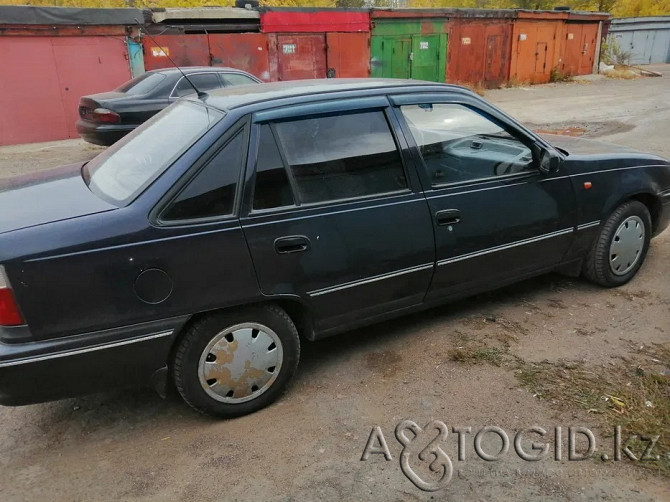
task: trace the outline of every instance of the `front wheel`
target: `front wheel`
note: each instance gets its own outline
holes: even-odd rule
[[[646,256],[651,236],[651,219],[649,211],[645,205],[637,201],[628,201],[617,208],[604,223],[586,259],[584,266],[584,275],[593,282],[606,287],[613,287],[625,284],[633,278],[640,268]]]
[[[202,413],[227,418],[244,415],[259,410],[277,399],[287,385],[295,371],[299,360],[300,346],[299,337],[294,324],[286,312],[275,306],[257,306],[234,312],[211,314],[197,321],[189,327],[178,344],[173,363],[175,384],[183,399],[192,407]]]

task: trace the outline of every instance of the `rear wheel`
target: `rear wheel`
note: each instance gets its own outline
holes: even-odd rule
[[[590,280],[605,287],[615,287],[626,283],[632,279],[638,271],[644,261],[648,250],[651,234],[651,219],[649,211],[645,205],[637,201],[628,201],[617,208],[605,222],[588,255],[584,267],[584,275]]]
[[[179,393],[188,404],[202,413],[223,417],[234,417],[254,412],[273,402],[284,390],[294,373],[298,363],[300,348],[298,333],[290,317],[280,308],[273,306],[260,306],[233,312],[208,315],[190,326],[177,346],[174,359],[174,380]]]

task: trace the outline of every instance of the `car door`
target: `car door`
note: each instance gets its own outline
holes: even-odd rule
[[[561,262],[572,241],[576,215],[576,202],[569,178],[562,172],[542,174],[537,167],[535,139],[508,121],[503,115],[479,101],[468,97],[450,99],[444,95],[428,96],[406,96],[394,97],[395,109],[419,165],[435,232],[437,268],[426,300],[465,294],[493,287],[552,267]]]
[[[296,297],[310,306],[319,332],[337,329],[356,321],[420,304],[427,290],[434,267],[434,237],[429,213],[416,173],[406,168],[399,150],[407,147],[396,135],[385,96],[297,106],[255,114],[250,151],[258,153],[249,157],[241,223],[249,245],[262,292],[269,297]]]

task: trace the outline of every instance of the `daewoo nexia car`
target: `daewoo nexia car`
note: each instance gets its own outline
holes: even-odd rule
[[[178,101],[90,162],[10,181],[0,196],[0,403],[7,405],[31,403],[126,385],[151,385],[162,393],[172,384],[191,406],[204,413],[229,417],[256,411],[278,398],[297,368],[301,343],[554,270],[585,277],[608,288],[628,282],[642,266],[651,238],[667,227],[670,217],[670,163],[659,157],[582,141],[565,150],[536,135],[468,90],[453,86],[413,81],[335,79],[240,86]]]
[[[123,84],[113,91],[84,96],[80,100],[78,110],[80,118],[76,123],[77,131],[84,140],[97,145],[108,146],[114,143],[179,98],[196,92],[195,88],[202,92],[237,85],[248,85],[262,81],[248,73],[231,68],[219,67],[183,67],[149,71]]]

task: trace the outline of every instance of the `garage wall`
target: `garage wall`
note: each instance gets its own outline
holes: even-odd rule
[[[670,63],[670,16],[655,17],[627,18],[613,19],[609,31],[608,40],[616,42],[621,50],[631,53],[631,64]]]
[[[174,67],[171,61],[180,66],[210,66],[210,52],[207,34],[171,34],[169,35],[154,35],[150,37],[146,36],[142,37],[142,43],[144,51],[144,62],[146,71]]]
[[[9,72],[3,72],[0,99],[0,145],[56,140],[79,137],[76,131],[75,124],[78,118],[78,102],[82,95],[111,90],[131,78],[125,38],[108,36],[64,37],[36,37],[4,36],[0,39],[0,68],[12,68]]]
[[[326,49],[325,34],[309,34],[301,33],[297,34],[269,34],[270,54],[274,70],[272,74],[273,80],[281,81],[303,79],[325,78],[327,70],[326,61]]]
[[[187,66],[226,66],[242,70],[252,74],[265,81],[269,81],[271,77],[269,69],[268,52],[268,44],[266,35],[258,33],[232,33],[228,34],[178,34],[143,36],[142,41],[145,67],[147,71],[165,68],[172,68],[175,64],[182,67]]]
[[[269,81],[271,77],[269,67],[267,38],[265,34],[257,33],[236,33],[232,34],[208,34],[208,41],[212,66],[225,66],[240,69],[252,74],[265,81]]]
[[[575,76],[580,75],[584,75],[592,73],[598,45],[598,39],[599,23],[569,22],[565,26],[565,33],[563,39],[563,49],[562,54],[561,69],[564,74]]]
[[[549,82],[552,69],[558,66],[561,60],[561,42],[564,31],[564,23],[544,20],[520,20],[514,23],[511,55],[510,78],[519,82],[526,82],[536,84]]]
[[[342,78],[364,78],[370,76],[370,35],[367,33],[327,33],[326,43],[327,45],[327,67],[335,71],[335,77]]]
[[[450,21],[447,73],[447,82],[479,84],[489,88],[498,87],[506,82],[509,76],[512,26],[512,20],[461,19],[455,18]]]

